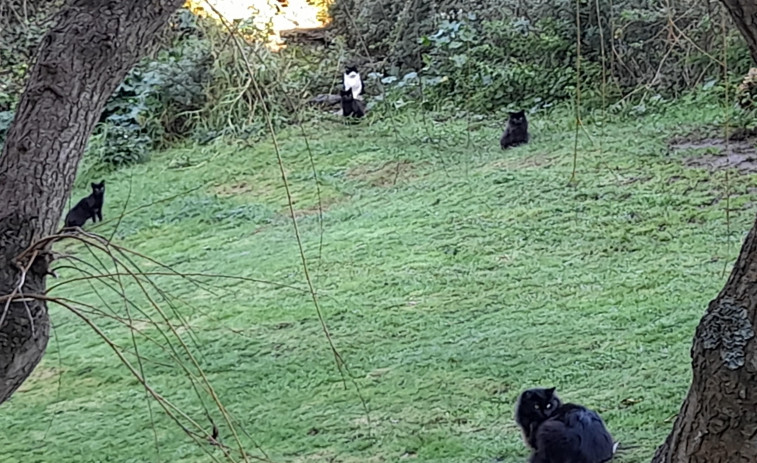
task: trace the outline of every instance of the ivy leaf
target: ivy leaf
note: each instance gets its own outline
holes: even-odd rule
[[[455,66],[459,68],[463,66],[467,63],[468,59],[467,55],[461,54],[456,54],[458,55],[453,55],[450,59],[455,65]]]

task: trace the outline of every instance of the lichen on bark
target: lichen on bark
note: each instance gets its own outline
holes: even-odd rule
[[[740,306],[730,299],[721,299],[715,303],[702,320],[701,338],[704,348],[710,350],[719,349],[721,359],[727,368],[734,370],[744,366],[746,355],[746,345],[755,335],[746,308]]]

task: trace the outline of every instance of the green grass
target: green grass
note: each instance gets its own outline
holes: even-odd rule
[[[116,220],[89,229],[182,271],[248,277],[290,286],[229,279],[202,279],[201,286],[182,278],[155,277],[191,328],[181,330],[222,400],[249,434],[241,440],[254,452],[253,439],[277,462],[372,462],[408,460],[430,462],[523,462],[528,456],[512,418],[513,401],[523,388],[554,384],[563,397],[599,410],[617,440],[636,447],[625,452],[620,462],[646,462],[667,434],[690,381],[689,348],[694,329],[708,302],[717,294],[755,213],[750,201],[754,178],[696,170],[683,166],[683,153],[666,153],[666,139],[720,119],[717,106],[685,104],[661,114],[589,127],[579,140],[576,186],[569,186],[573,157],[571,118],[563,113],[532,117],[533,142],[527,146],[503,152],[498,148],[499,121],[487,118],[469,129],[464,120],[438,122],[411,112],[350,127],[328,120],[306,125],[324,205],[322,247],[313,174],[302,134],[294,127],[279,136],[310,273],[333,338],[355,381],[342,382],[309,294],[272,144],[219,144],[156,153],[149,163],[107,175],[105,219],[114,219],[121,211],[196,190],[126,215],[116,231]],[[153,405],[154,431],[143,390],[94,332],[65,308],[51,307],[55,336],[40,367],[0,412],[0,444],[4,462],[203,462],[211,459]],[[158,391],[206,425],[200,402],[165,349],[137,336],[148,381]],[[123,317],[126,308],[107,287],[77,280],[51,293],[105,308],[97,293]],[[97,315],[94,319],[126,352],[132,348],[128,329],[114,321]],[[156,316],[134,284],[123,281],[138,307]],[[97,263],[82,246],[65,242],[59,249]],[[234,445],[229,431],[215,411],[224,443]],[[732,191],[730,225],[726,221],[724,191]],[[355,383],[371,412],[366,418]],[[76,271],[63,269],[62,279],[79,276]],[[157,329],[144,325],[143,331],[157,338]],[[86,193],[84,175],[75,196]]]

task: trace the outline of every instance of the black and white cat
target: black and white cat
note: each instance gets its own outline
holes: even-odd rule
[[[91,183],[92,193],[78,202],[67,214],[65,220],[65,227],[80,227],[84,225],[87,220],[91,218],[93,222],[97,222],[98,217],[102,222],[102,210],[104,203],[104,196],[105,184],[104,180],[99,183]]]
[[[352,90],[353,98],[357,100],[362,100],[364,91],[363,83],[359,72],[356,66],[347,66],[343,78],[343,84],[345,90]]]
[[[594,411],[580,405],[568,403],[563,404],[557,396],[554,388],[535,388],[524,391],[519,397],[515,412],[515,420],[522,430],[525,442],[533,449],[528,463],[607,463],[612,459],[617,447],[600,416]]]

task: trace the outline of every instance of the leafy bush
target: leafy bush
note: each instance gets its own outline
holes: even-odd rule
[[[576,75],[573,66],[575,59],[575,45],[559,35],[555,22],[547,19],[534,28],[524,21],[489,21],[477,24],[475,13],[469,13],[456,18],[444,17],[436,34],[420,39],[421,44],[429,50],[424,56],[423,74],[428,90],[427,96],[441,100],[466,101],[466,108],[481,111],[493,111],[504,107],[566,99],[570,97],[575,89]],[[602,71],[591,65],[583,68],[584,85],[595,80]]]
[[[0,61],[0,111],[8,111],[13,109],[23,89],[24,81],[29,65],[36,53],[38,43],[45,32],[49,28],[52,15],[60,8],[63,0],[39,0],[32,2],[24,0],[5,0],[0,3]]]
[[[145,161],[149,151],[185,137],[191,133],[195,120],[188,115],[202,108],[206,101],[206,88],[210,81],[210,70],[213,61],[209,44],[203,40],[194,16],[186,10],[181,10],[172,18],[170,30],[174,40],[164,35],[162,48],[155,54],[143,60],[129,72],[124,80],[107,102],[100,119],[101,123],[97,130],[101,137],[101,143],[93,148],[99,161],[117,166]]]
[[[99,125],[95,136],[91,138],[87,150],[87,157],[93,157],[100,163],[108,166],[115,167],[148,161],[152,139],[142,132],[142,128],[137,124],[107,122]]]
[[[135,66],[107,102],[87,149],[85,165],[88,169],[100,170],[145,161],[150,151],[190,138],[203,144],[216,137],[231,134],[245,138],[259,138],[267,133],[269,116],[275,128],[295,122],[307,99],[315,94],[332,91],[344,53],[338,42],[333,48],[292,46],[278,53],[271,52],[263,43],[267,32],[251,19],[234,25],[241,38],[231,38],[223,25],[210,18],[195,15],[187,9],[181,9],[170,18],[169,25],[158,38],[156,49]],[[13,40],[13,48],[0,50],[0,74],[14,78],[0,82],[0,135],[6,130],[5,112],[14,108],[23,88],[23,77],[46,26],[41,19],[39,25],[27,23],[0,30],[0,37]],[[58,6],[59,0],[42,0]]]
[[[598,102],[603,67],[607,77],[606,96],[611,100],[640,88],[668,96],[676,96],[717,76],[720,70],[713,58],[723,56],[723,35],[728,39],[729,67],[737,73],[746,72],[750,62],[749,55],[737,30],[729,24],[722,30],[720,18],[723,13],[719,0],[682,0],[664,8],[657,8],[647,0],[583,0],[578,3],[578,29],[576,0],[537,0],[526,2],[519,0],[462,2],[455,0],[420,1],[416,0],[335,0],[332,9],[335,30],[345,37],[347,47],[356,55],[369,55],[372,61],[382,61],[385,75],[402,76],[411,71],[421,72],[423,80],[440,83],[436,97],[452,96],[455,101],[483,111],[507,103],[537,98],[547,103],[570,98],[574,92],[577,56],[576,37],[580,36],[582,87]]]
[[[270,117],[275,128],[291,123],[313,88],[327,88],[333,79],[324,79],[336,67],[324,50],[305,50],[296,46],[275,54],[265,47],[261,38],[267,33],[251,20],[241,22],[235,26],[241,37],[239,46],[222,25],[208,18],[197,17],[187,10],[181,10],[172,18],[170,30],[162,36],[160,50],[142,61],[132,70],[107,103],[98,130],[100,141],[92,150],[100,161],[114,165],[128,164],[146,159],[148,151],[188,138],[200,143],[206,143],[219,136],[234,135],[246,138],[259,137],[267,132],[266,118]]]

